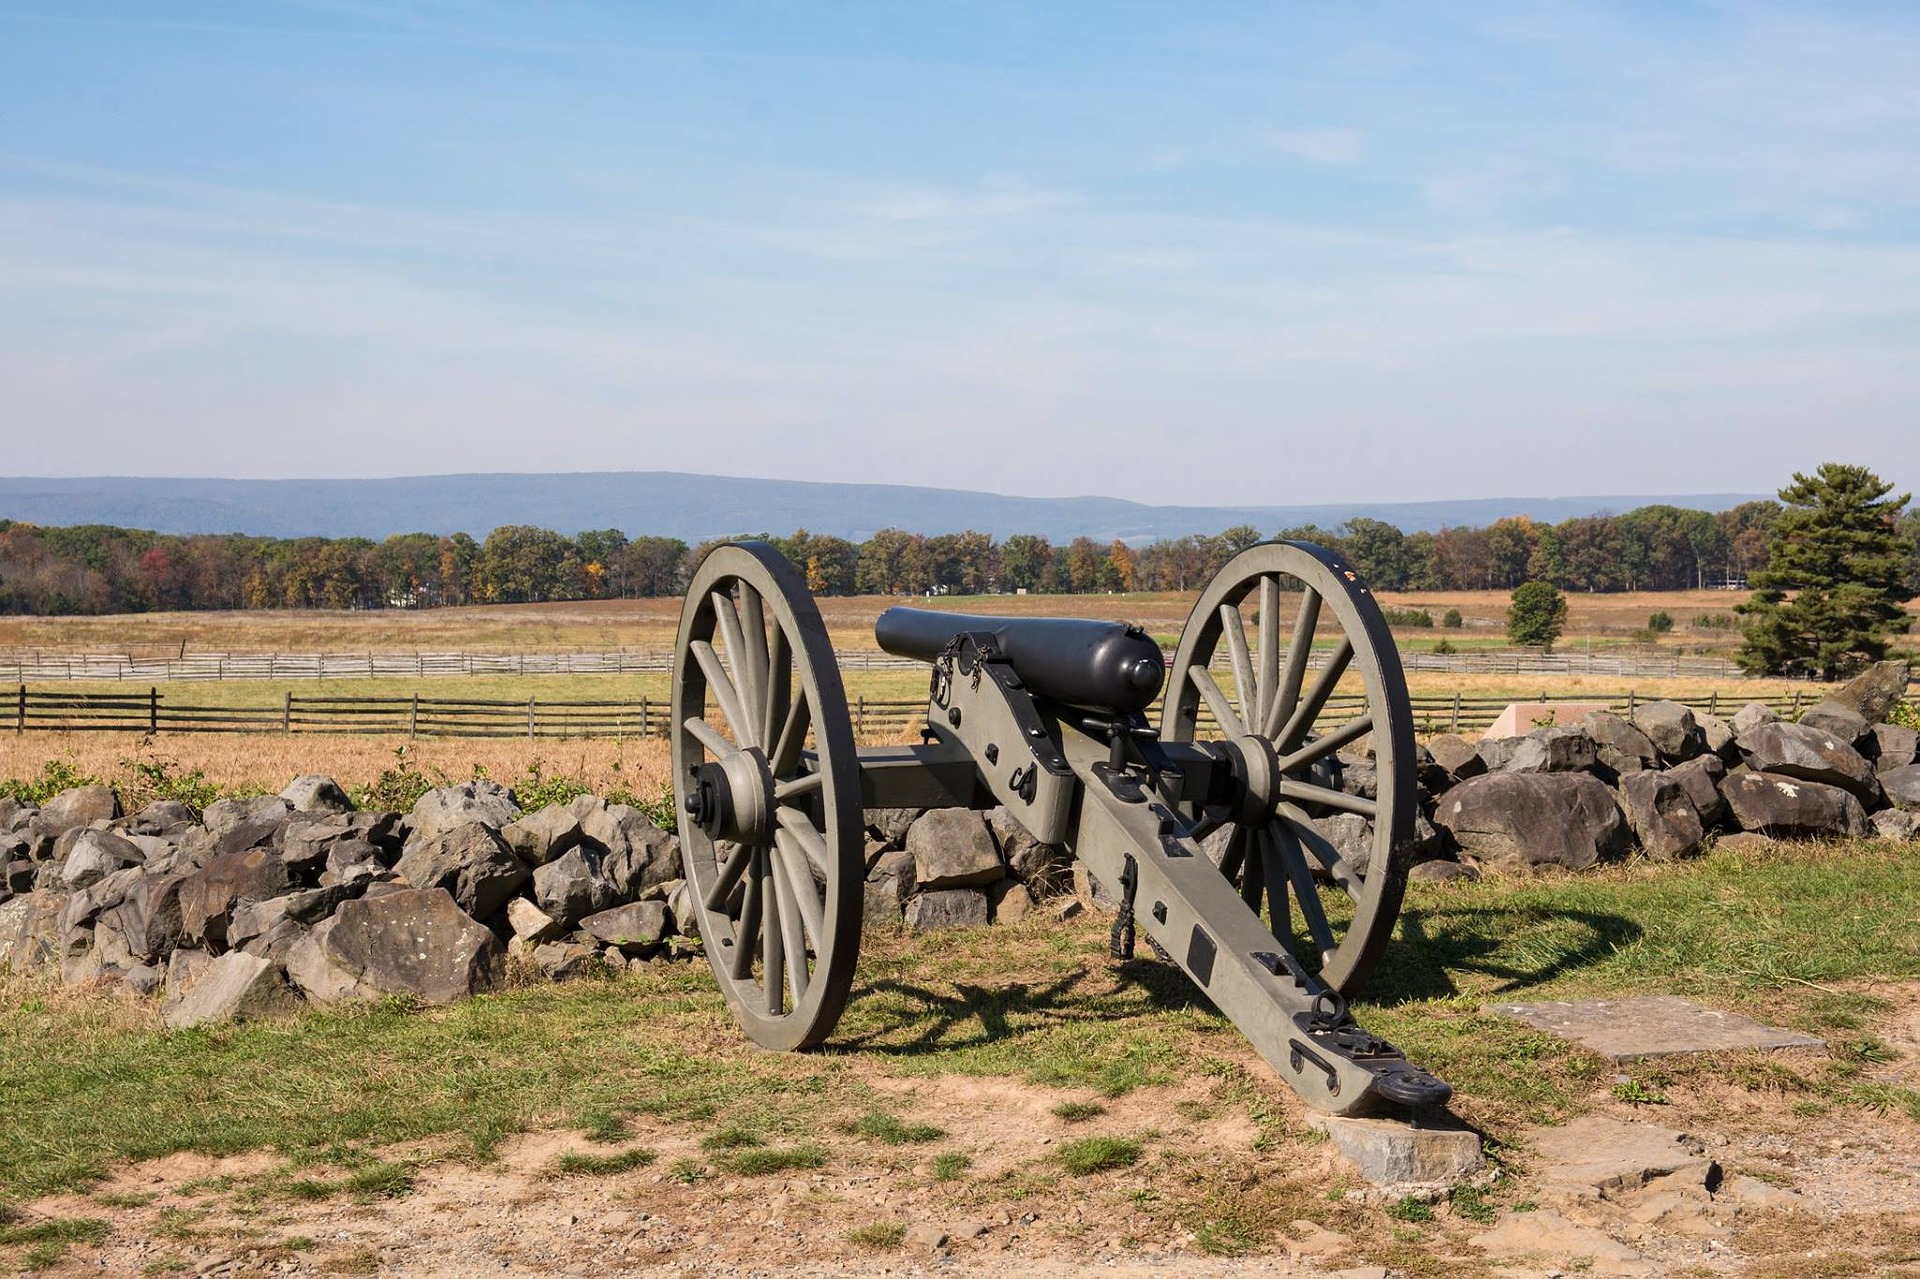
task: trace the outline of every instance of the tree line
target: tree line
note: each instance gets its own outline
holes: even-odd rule
[[[1718,514],[1661,505],[1546,524],[1519,515],[1487,525],[1407,533],[1378,519],[1356,518],[1334,530],[1310,526],[1269,531],[1242,524],[1215,535],[1163,539],[1140,545],[1081,537],[1062,544],[1028,533],[999,540],[975,531],[929,536],[888,528],[861,542],[805,531],[768,538],[801,568],[817,595],[1196,590],[1235,553],[1270,536],[1316,541],[1344,553],[1366,580],[1381,590],[1507,589],[1535,580],[1578,591],[1671,590],[1742,581],[1767,569],[1769,534],[1784,509],[1777,501],[1755,501]],[[238,535],[171,535],[99,525],[54,528],[0,519],[0,612],[52,615],[153,611],[291,608],[372,609],[673,596],[710,545],[597,529],[572,536],[525,525],[501,526],[484,537],[401,534],[386,538],[263,538]],[[1898,524],[1906,557],[1904,571],[1920,590],[1920,515],[1905,511]]]

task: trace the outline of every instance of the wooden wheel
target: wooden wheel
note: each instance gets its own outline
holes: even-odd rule
[[[1277,542],[1253,546],[1231,560],[1204,590],[1183,630],[1167,687],[1161,732],[1169,740],[1196,741],[1203,704],[1218,727],[1206,737],[1234,774],[1232,793],[1216,803],[1189,805],[1188,817],[1225,848],[1220,865],[1256,913],[1265,905],[1274,936],[1310,971],[1344,995],[1357,990],[1390,936],[1404,893],[1416,806],[1412,717],[1399,657],[1374,596],[1341,557],[1311,543]],[[1336,752],[1371,736],[1377,780],[1373,799],[1339,790]],[[1365,865],[1343,856],[1312,820],[1336,813],[1356,814],[1367,820]],[[1219,678],[1208,668],[1218,655],[1226,659]]]
[[[768,1049],[797,1050],[817,1045],[832,1031],[845,1006],[854,973],[862,925],[864,852],[859,768],[842,682],[823,623],[798,571],[770,545],[750,541],[716,548],[698,566],[684,602],[674,661],[672,750],[682,855],[709,963],[736,1018],[751,1039]]]

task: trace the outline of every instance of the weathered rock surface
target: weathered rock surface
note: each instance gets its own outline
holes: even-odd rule
[[[1377,1186],[1450,1185],[1480,1170],[1484,1163],[1480,1134],[1446,1115],[1416,1125],[1398,1117],[1383,1118],[1310,1115],[1308,1125],[1326,1133],[1334,1145],[1365,1179]]]
[[[1708,754],[1675,766],[1667,771],[1686,791],[1705,828],[1712,829],[1724,824],[1728,817],[1728,809],[1719,788],[1727,774],[1727,766],[1719,755]]]
[[[299,1009],[300,1000],[288,985],[282,966],[269,958],[234,951],[209,962],[178,1001],[170,1004],[162,1013],[166,1025],[175,1029],[211,1023],[244,1020],[291,1014]]]
[[[367,896],[344,903],[318,936],[321,950],[334,967],[351,977],[359,988],[381,994],[405,993],[432,1003],[447,1003],[493,987],[501,980],[502,948],[492,933],[462,911],[449,891],[437,887],[406,889]]]
[[[269,848],[255,848],[218,856],[183,881],[178,894],[182,936],[189,943],[218,949],[227,943],[227,928],[233,909],[242,903],[268,900],[285,894],[291,885],[279,852]]]
[[[1784,1028],[1768,1026],[1741,1015],[1669,994],[1600,999],[1490,1005],[1490,1010],[1577,1043],[1610,1061],[1623,1062],[1693,1053],[1823,1046],[1820,1039]]]
[[[524,816],[502,828],[502,837],[515,854],[530,866],[538,867],[553,861],[580,844],[584,836],[579,817],[567,806],[554,804]]]
[[[1740,830],[1780,839],[1809,839],[1865,836],[1868,829],[1867,816],[1859,800],[1847,790],[1819,783],[1766,773],[1742,772],[1729,775],[1720,789]]]
[[[1803,724],[1774,723],[1763,725],[1743,737],[1740,743],[1753,770],[1844,788],[1864,802],[1877,798],[1878,786],[1872,766],[1845,739]]]
[[[1920,811],[1920,765],[1908,765],[1879,774],[1879,783],[1887,798],[1896,808],[1909,811]]]
[[[1873,836],[1878,839],[1894,841],[1920,840],[1920,811],[1911,811],[1900,809],[1885,809],[1870,816],[1869,821]]]
[[[1517,773],[1572,772],[1588,772],[1595,766],[1597,755],[1597,744],[1584,728],[1570,725],[1542,728],[1524,737],[1505,766],[1507,771]]]
[[[408,822],[416,838],[429,837],[469,824],[481,824],[496,831],[515,820],[521,814],[508,789],[486,779],[478,779],[461,784],[435,788],[422,795],[410,812]]]
[[[1464,782],[1439,799],[1433,819],[1465,853],[1495,868],[1515,871],[1550,865],[1580,870],[1602,859],[1623,854],[1628,846],[1628,828],[1609,788],[1586,774],[1527,774],[1497,773]]]
[[[1871,724],[1885,721],[1895,703],[1903,699],[1910,680],[1910,669],[1906,660],[1894,659],[1876,663],[1850,681],[1829,699],[1850,707]]]
[[[1633,722],[1646,736],[1663,759],[1670,762],[1683,762],[1700,754],[1705,748],[1704,736],[1691,709],[1675,701],[1663,700],[1642,704],[1635,711]]]
[[[1312,825],[1335,849],[1357,874],[1364,877],[1370,869],[1374,834],[1372,823],[1358,814],[1335,813],[1312,819]],[[1319,863],[1310,860],[1308,865],[1315,866]]]
[[[905,919],[906,927],[914,933],[941,929],[985,926],[990,920],[987,895],[978,889],[957,888],[924,891],[914,898],[908,906]]]
[[[284,823],[293,810],[291,803],[277,795],[219,800],[207,806],[203,816],[203,824],[212,835],[219,837],[247,826],[272,826],[276,823]]]
[[[1471,1237],[1469,1242],[1489,1256],[1502,1259],[1580,1258],[1582,1272],[1610,1276],[1658,1275],[1660,1268],[1634,1249],[1594,1227],[1574,1223],[1555,1210],[1543,1209],[1505,1216],[1492,1229]],[[1557,1268],[1548,1273],[1561,1273]]]
[[[891,847],[902,847],[912,826],[927,811],[919,808],[868,809],[864,816],[868,826],[880,839]]]
[[[1486,770],[1486,763],[1479,753],[1476,743],[1456,734],[1447,733],[1436,736],[1428,741],[1427,747],[1437,765],[1460,781],[1483,774]]]
[[[494,828],[479,822],[470,821],[411,838],[394,868],[399,877],[417,889],[445,888],[462,911],[475,918],[486,918],[502,907],[509,896],[530,878],[531,872],[509,849]]]
[[[1920,730],[1896,725],[1878,724],[1873,727],[1873,755],[1877,771],[1883,772],[1920,761]]]
[[[1700,851],[1705,832],[1701,817],[1682,781],[1668,772],[1641,771],[1622,777],[1620,787],[1622,806],[1629,824],[1646,854],[1655,860],[1668,860],[1695,855]],[[1697,761],[1715,757],[1702,755]]]
[[[661,947],[669,931],[668,913],[664,902],[646,901],[633,903],[593,915],[581,921],[581,930],[601,943],[612,946],[629,955],[649,956]]]
[[[986,814],[987,822],[1010,874],[1024,883],[1039,896],[1048,896],[1069,890],[1071,879],[1071,857],[1063,847],[1040,842],[1004,807],[996,807]]]
[[[1707,1188],[1718,1182],[1718,1169],[1698,1141],[1673,1130],[1588,1114],[1558,1127],[1538,1127],[1528,1130],[1523,1140],[1534,1149],[1538,1170],[1536,1183],[1543,1198],[1561,1201],[1612,1199],[1643,1189],[1656,1180]]]
[[[616,893],[600,873],[600,854],[576,846],[532,872],[534,902],[541,911],[569,927],[589,916],[609,909],[614,903]]]
[[[295,812],[322,814],[340,814],[353,811],[354,805],[345,792],[332,777],[320,774],[308,774],[295,779],[280,793],[280,797],[288,802]]]
[[[929,812],[914,823],[906,837],[906,850],[914,858],[916,882],[923,891],[983,886],[1000,878],[1006,873],[991,833],[981,814],[963,809],[940,809]]]
[[[1851,706],[1833,699],[1828,699],[1808,709],[1800,718],[1801,725],[1833,736],[1856,746],[1871,734],[1871,723]]]
[[[508,924],[515,938],[533,944],[537,944],[557,939],[565,930],[563,923],[542,910],[531,901],[521,897],[515,897],[508,902],[506,913]]]
[[[95,783],[65,791],[47,800],[32,818],[28,827],[35,835],[50,840],[70,830],[112,820],[120,816],[121,810],[117,796],[109,786]]]
[[[1655,767],[1658,762],[1657,750],[1646,735],[1625,718],[1608,711],[1594,711],[1582,718],[1580,725],[1595,742],[1597,763],[1617,775],[1623,775]]]
[[[83,889],[118,871],[145,863],[145,857],[136,846],[124,838],[102,831],[81,829],[67,851],[60,872],[63,883],[70,889]]]
[[[1760,702],[1749,702],[1740,711],[1735,714],[1730,722],[1737,739],[1743,737],[1764,724],[1781,722],[1781,717],[1770,708]]]
[[[627,805],[609,804],[584,796],[573,809],[580,819],[583,839],[603,848],[602,874],[622,897],[638,898],[683,875],[677,836],[659,829],[644,814]]]

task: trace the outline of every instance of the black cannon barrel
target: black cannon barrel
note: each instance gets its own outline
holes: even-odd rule
[[[1072,705],[1126,712],[1146,709],[1157,695],[1165,676],[1165,659],[1157,643],[1139,628],[1118,622],[1088,619],[992,617],[899,607],[886,610],[875,623],[878,646],[892,654],[933,663],[958,634],[988,633],[1022,680],[1036,695]]]

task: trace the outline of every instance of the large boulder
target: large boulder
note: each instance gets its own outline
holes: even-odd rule
[[[126,868],[144,864],[145,858],[138,847],[122,837],[98,830],[81,829],[72,843],[61,865],[61,877],[65,886],[71,889],[82,889]]]
[[[1707,752],[1731,761],[1738,761],[1738,750],[1735,732],[1730,723],[1712,714],[1695,711],[1696,720],[1701,730],[1703,742]]]
[[[1630,843],[1627,825],[1610,789],[1591,775],[1572,773],[1520,774],[1499,772],[1460,783],[1437,803],[1432,822],[1449,833],[1462,851],[1494,868],[1519,871],[1548,865],[1580,870],[1604,859],[1624,854]]]
[[[217,856],[182,882],[178,895],[182,938],[192,945],[218,950],[227,944],[227,930],[234,907],[247,902],[265,901],[286,894],[291,884],[281,856],[270,848],[256,848]]]
[[[1904,699],[1910,676],[1908,661],[1895,659],[1875,663],[1834,694],[1830,700],[1849,706],[1870,724],[1885,721],[1894,704]]]
[[[333,778],[320,774],[308,774],[295,779],[280,793],[280,797],[288,802],[295,812],[319,814],[339,814],[353,811],[354,805],[349,797]]]
[[[643,812],[623,804],[606,804],[584,795],[572,809],[580,821],[583,842],[597,846],[602,852],[602,873],[621,899],[637,899],[684,875],[677,836],[658,828]]]
[[[332,979],[331,998],[362,998],[370,994],[409,994],[431,1003],[448,1003],[493,987],[500,981],[503,967],[502,948],[493,933],[462,911],[448,890],[438,887],[387,892],[344,902],[334,916],[316,928],[313,935],[328,972],[309,975],[318,987]],[[316,957],[302,952],[299,962],[310,965]],[[342,976],[352,983],[343,993],[338,984]]]
[[[1907,811],[1920,811],[1920,763],[1893,769],[1879,775],[1879,781],[1887,798],[1896,808]]]
[[[576,847],[532,871],[533,898],[540,910],[569,928],[588,916],[607,910],[614,904],[615,891],[600,873],[600,856],[599,851]]]
[[[33,816],[25,829],[36,848],[36,857],[44,858],[55,840],[69,831],[111,821],[121,815],[119,800],[112,789],[104,784],[94,783],[64,791],[51,798]]]
[[[1072,857],[1069,851],[1059,845],[1043,843],[1031,835],[1013,814],[1003,807],[996,807],[986,813],[987,822],[1010,874],[1016,879],[1028,884],[1037,896],[1044,897],[1070,890]],[[910,870],[907,877],[910,892],[912,875]]]
[[[933,809],[919,818],[907,833],[905,847],[914,860],[916,881],[923,892],[982,886],[1003,877],[1005,869],[986,821],[980,813],[965,809]]]
[[[122,901],[107,913],[113,916],[113,925],[133,956],[145,961],[162,963],[180,943],[182,930],[180,890],[187,876],[176,874],[142,874],[128,888]]]
[[[1705,748],[1704,736],[1692,711],[1682,704],[1667,700],[1646,703],[1637,707],[1633,717],[1634,724],[1644,733],[1663,759],[1670,762],[1683,762],[1700,754]]]
[[[1477,743],[1457,734],[1443,733],[1430,739],[1426,745],[1435,763],[1456,779],[1463,780],[1483,774],[1486,770],[1486,763],[1477,749]]]
[[[279,794],[218,800],[205,808],[202,823],[211,834],[218,837],[246,826],[255,825],[272,827],[277,823],[282,826],[293,811],[293,805]]]
[[[986,893],[974,888],[952,888],[919,893],[908,905],[905,920],[908,930],[916,933],[935,930],[986,926],[989,922],[989,901]]]
[[[476,919],[492,915],[529,878],[531,871],[513,854],[493,827],[472,821],[411,838],[393,870],[407,883],[417,889],[445,888],[460,908]]]
[[[408,817],[408,824],[416,837],[437,835],[468,824],[479,824],[497,831],[520,817],[520,811],[509,790],[487,779],[476,779],[465,783],[440,787],[428,791],[417,800]]]
[[[583,834],[580,818],[566,805],[553,804],[524,816],[502,828],[501,834],[508,846],[527,864],[538,867],[553,861],[581,843]]]
[[[1721,789],[1739,829],[1777,839],[1801,839],[1862,837],[1870,830],[1866,814],[1859,800],[1846,789],[1781,775],[1758,772],[1741,772],[1728,776]]]
[[[1727,807],[1719,789],[1727,774],[1726,764],[1718,755],[1708,754],[1676,766],[1667,771],[1685,790],[1701,820],[1709,829],[1720,825],[1727,820]]]
[[[1476,743],[1476,748],[1487,772],[1502,772],[1516,755],[1525,739],[1519,736],[1505,737],[1485,737]]]
[[[1335,849],[1356,875],[1364,877],[1369,871],[1374,844],[1374,825],[1366,818],[1357,814],[1334,813],[1311,819],[1313,827]],[[1307,863],[1310,868],[1317,868],[1320,863],[1309,854]]]
[[[1871,735],[1871,723],[1853,707],[1836,699],[1830,698],[1808,709],[1800,718],[1800,724],[1856,745],[1864,743]]]
[[[890,848],[903,847],[910,829],[926,810],[918,808],[890,808],[886,809],[870,809],[865,812],[865,820],[869,829]]]
[[[580,928],[587,935],[628,955],[649,956],[660,948],[668,932],[668,914],[664,901],[645,901],[632,903],[592,915],[581,921]]]
[[[1732,717],[1730,724],[1738,740],[1764,724],[1780,722],[1781,717],[1769,707],[1757,701],[1750,701]]]
[[[1593,769],[1597,756],[1597,743],[1584,727],[1569,725],[1538,729],[1524,737],[1505,766],[1506,771],[1520,773],[1569,772],[1587,772]]]
[[[1903,726],[1879,724],[1873,727],[1874,742],[1873,748],[1876,771],[1884,772],[1920,761],[1920,730]]]
[[[1623,811],[1644,852],[1653,859],[1664,860],[1693,856],[1700,851],[1705,832],[1703,821],[1685,786],[1671,773],[1644,771],[1622,777],[1620,787]],[[1698,757],[1703,760],[1716,758],[1709,755]]]
[[[895,849],[883,853],[868,872],[864,888],[863,929],[897,928],[902,922],[905,906],[916,888],[913,856],[903,850]]]
[[[1657,767],[1658,755],[1654,745],[1643,732],[1628,720],[1611,712],[1602,710],[1588,713],[1579,723],[1595,743],[1596,763],[1617,776]]]
[[[235,951],[212,960],[177,1001],[170,1001],[162,1015],[167,1026],[176,1029],[205,1024],[244,1020],[290,1014],[298,1010],[301,1000],[288,984],[282,965],[268,958]]]
[[[1845,788],[1864,802],[1877,799],[1878,786],[1872,766],[1847,741],[1807,725],[1781,723],[1764,724],[1740,739],[1749,765],[1758,771]]]
[[[1920,811],[1911,811],[1891,808],[1872,814],[1869,820],[1873,836],[1878,839],[1899,842],[1920,840]]]
[[[197,823],[196,815],[187,805],[178,800],[163,799],[152,801],[130,817],[120,819],[113,824],[122,832],[149,835],[176,835]]]

